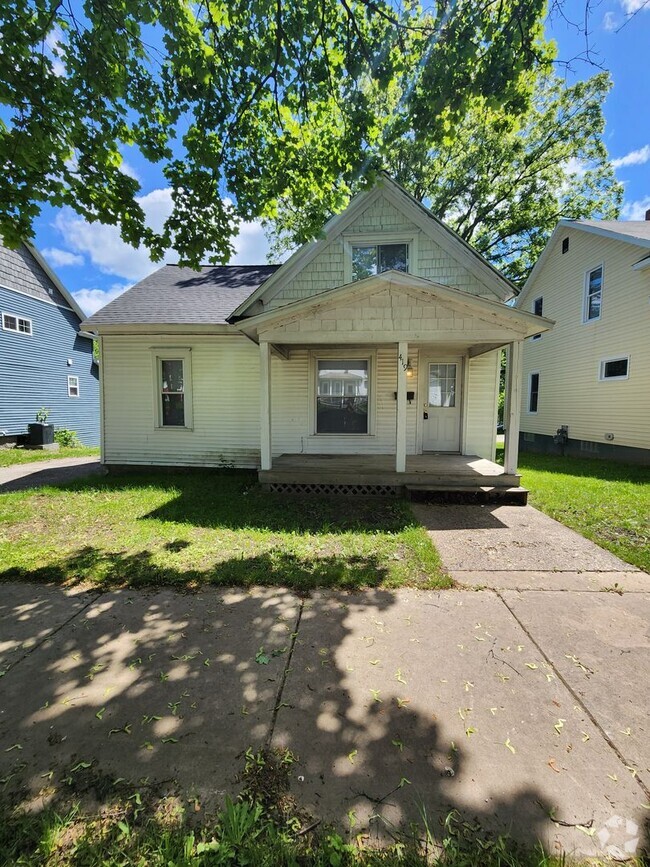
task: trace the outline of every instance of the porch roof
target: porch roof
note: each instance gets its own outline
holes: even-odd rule
[[[236,327],[256,342],[262,339],[291,344],[322,342],[326,343],[379,342],[406,340],[413,342],[430,342],[434,339],[459,340],[465,337],[468,344],[475,342],[493,342],[497,345],[550,330],[554,324],[553,320],[454,288],[405,272],[390,270],[368,278],[331,289],[236,322]],[[374,329],[360,328],[358,323],[344,332],[314,328],[314,333],[310,335],[304,328],[296,331],[289,327],[291,323],[315,321],[322,312],[367,300],[381,291],[385,293],[396,292],[414,299],[418,305],[436,306],[449,311],[456,321],[453,328],[437,334],[433,325],[413,320],[411,327],[405,327],[400,305],[395,305],[391,311],[392,321]],[[481,323],[477,333],[463,325],[470,319]]]

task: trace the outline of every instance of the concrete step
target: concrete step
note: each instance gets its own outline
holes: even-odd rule
[[[527,505],[528,489],[521,486],[506,487],[483,485],[404,485],[407,498],[415,502],[466,503],[498,503],[512,505]]]

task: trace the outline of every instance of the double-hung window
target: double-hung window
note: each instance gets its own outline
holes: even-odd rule
[[[390,243],[388,244],[352,244],[352,280],[356,281],[390,270],[397,270],[407,272],[409,268],[409,243]]]
[[[68,392],[68,396],[76,398],[80,397],[79,377],[75,375],[69,375],[67,378]]]
[[[585,281],[585,294],[583,316],[584,322],[594,321],[600,319],[601,315],[603,283],[603,267],[600,266],[588,272]]]
[[[189,350],[172,350],[155,354],[155,371],[157,414],[156,424],[158,428],[169,429],[192,428],[191,381],[191,354]]]
[[[368,358],[329,358],[317,360],[316,405],[316,434],[369,434],[369,382],[370,362]]]

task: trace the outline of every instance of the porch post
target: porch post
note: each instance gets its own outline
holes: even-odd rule
[[[260,436],[261,458],[261,470],[270,470],[272,466],[271,404],[271,350],[270,343],[266,341],[260,341]]]
[[[408,342],[398,342],[397,374],[397,398],[396,421],[396,449],[395,462],[396,472],[401,473],[406,472],[406,434],[407,380]]]
[[[505,474],[512,474],[516,473],[518,461],[520,417],[521,410],[522,388],[522,370],[523,348],[521,340],[508,344],[507,357],[505,436],[504,463]]]

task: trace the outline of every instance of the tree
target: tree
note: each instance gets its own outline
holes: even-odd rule
[[[386,141],[409,138],[435,145],[461,119],[475,99],[516,113],[524,109],[531,96],[531,71],[549,62],[552,50],[542,37],[543,0],[442,0],[426,15],[415,0],[396,5],[385,0],[149,0],[6,0],[0,10],[0,104],[4,106],[0,122],[0,234],[11,245],[31,236],[33,222],[44,203],[70,206],[88,220],[118,225],[125,242],[146,245],[155,260],[171,245],[185,264],[197,265],[208,251],[212,261],[228,261],[238,220],[273,216],[286,203],[303,213],[305,231],[314,233],[328,214],[341,208],[361,175],[369,183]],[[175,206],[161,233],[152,231],[137,200],[138,182],[122,170],[123,147],[134,146],[152,163],[160,164]],[[390,117],[375,110],[377,99],[390,103],[393,93],[401,94]]]
[[[617,182],[603,142],[604,120],[601,106],[612,83],[605,72],[569,87],[557,77],[540,71],[530,104],[520,114],[480,96],[471,98],[465,116],[440,140],[406,134],[387,142],[382,151],[385,168],[407,189],[515,282],[523,283],[560,217],[616,219],[622,202],[622,185]],[[286,205],[271,228],[277,251],[304,239],[303,218],[300,212]]]

